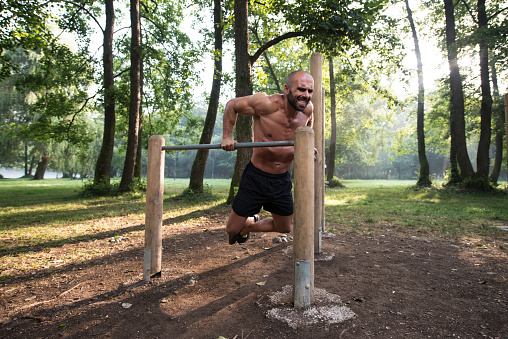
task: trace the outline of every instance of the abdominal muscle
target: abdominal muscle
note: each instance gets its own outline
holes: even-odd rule
[[[275,174],[279,174],[287,172],[290,168],[294,157],[294,146],[285,146],[283,147],[266,147],[254,148],[251,160],[252,164],[257,168],[265,172]]]

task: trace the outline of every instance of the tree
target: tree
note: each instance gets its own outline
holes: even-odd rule
[[[36,69],[32,72],[19,77],[16,82],[16,88],[23,93],[32,95],[33,99],[28,108],[28,116],[23,119],[27,122],[22,125],[20,133],[27,139],[36,140],[43,143],[52,142],[59,143],[64,141],[74,145],[80,143],[87,144],[91,139],[86,135],[87,127],[83,117],[86,110],[87,103],[92,99],[88,97],[88,87],[93,80],[93,73],[89,63],[88,57],[84,51],[73,53],[68,47],[57,42],[55,38],[46,43],[40,54]],[[34,179],[42,179],[49,160],[49,147],[48,151],[42,152],[42,159]]]
[[[235,96],[244,96],[252,94],[252,66],[256,61],[266,50],[284,40],[301,36],[311,50],[326,52],[332,55],[356,46],[361,49],[365,47],[364,43],[367,36],[373,32],[375,23],[383,22],[380,13],[386,2],[382,0],[367,1],[354,6],[330,0],[319,0],[307,2],[288,3],[281,0],[268,1],[262,4],[256,3],[259,7],[263,7],[270,16],[269,20],[263,21],[263,24],[274,25],[279,29],[293,29],[291,31],[275,36],[258,48],[254,54],[250,57],[249,46],[248,13],[248,4],[247,0],[235,1],[235,41],[236,79]],[[239,149],[237,153],[237,158],[228,198],[226,203],[232,203],[234,194],[244,168],[250,159],[251,149]],[[252,118],[239,116],[236,124],[237,142],[247,142],[252,140]],[[280,16],[284,20],[275,20]]]
[[[428,160],[426,154],[425,143],[424,120],[424,105],[425,91],[423,81],[423,69],[418,38],[412,14],[408,0],[405,0],[406,8],[413,38],[417,63],[418,89],[418,94],[417,99],[418,103],[417,114],[417,128],[418,150],[418,155],[420,167],[419,180],[418,178],[417,186],[422,186],[426,187],[431,185],[429,166]]]
[[[132,182],[134,175],[134,170],[137,156],[139,136],[140,109],[141,97],[141,40],[140,23],[139,0],[131,0],[130,4],[131,22],[131,39],[130,58],[131,62],[130,69],[130,94],[129,117],[129,125],[128,132],[127,149],[121,182],[120,183],[120,190],[126,191],[131,189]]]
[[[333,179],[335,170],[335,162],[337,135],[336,105],[335,100],[335,84],[334,75],[333,60],[331,57],[329,60],[330,90],[330,102],[331,132],[329,148],[329,153],[327,169],[327,180],[330,181]]]
[[[5,0],[0,3],[0,82],[9,77],[13,71],[18,71],[18,65],[12,58],[12,54],[6,53],[9,51],[13,52],[19,48],[24,51],[34,50],[43,47],[45,41],[48,37],[48,31],[46,26],[52,7],[51,5],[44,1],[34,0]]]
[[[200,140],[200,144],[207,144],[211,142],[213,134],[219,103],[222,74],[223,32],[222,9],[220,0],[214,0],[214,49],[213,53],[214,61],[214,71],[208,108],[204,125]],[[189,189],[199,193],[203,192],[203,179],[209,150],[205,149],[198,149],[192,166],[189,184]]]
[[[474,172],[469,156],[467,152],[467,147],[465,134],[464,107],[464,98],[462,84],[458,62],[458,48],[456,40],[454,6],[452,0],[444,0],[446,28],[446,45],[450,74],[450,91],[451,95],[450,102],[450,132],[451,136],[450,151],[450,159],[452,166],[452,172],[454,169],[454,163],[457,162],[460,167],[462,179],[468,178],[473,176]],[[454,174],[454,177],[458,174]]]
[[[96,162],[94,181],[94,187],[103,184],[110,185],[110,171],[111,161],[113,156],[115,128],[116,121],[115,114],[114,72],[113,55],[113,41],[115,17],[114,10],[114,0],[105,0],[105,6],[106,24],[103,33],[103,79],[104,101],[104,123],[103,140],[100,152]]]
[[[497,71],[495,65],[496,63],[494,58],[491,65],[492,71],[493,99],[494,99],[493,108],[493,113],[495,124],[494,130],[495,138],[495,154],[493,168],[489,178],[490,178],[490,181],[496,185],[498,180],[502,164],[504,143],[503,139],[505,128],[504,130],[505,123],[505,115],[503,111],[503,105],[501,96],[499,94],[499,90],[497,78]]]

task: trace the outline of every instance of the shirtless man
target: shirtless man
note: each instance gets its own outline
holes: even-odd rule
[[[238,192],[232,205],[232,210],[225,229],[229,235],[229,244],[246,242],[250,232],[269,232],[290,233],[293,211],[292,183],[288,172],[294,159],[294,146],[284,146],[282,147],[265,147],[253,148],[251,160],[244,170]],[[249,96],[231,99],[226,106],[223,119],[223,138],[221,142],[222,149],[233,152],[236,141],[232,140],[233,130],[238,114],[254,117],[254,142],[261,142],[294,140],[294,131],[301,126],[312,126],[313,118],[313,107],[311,100],[313,91],[314,81],[309,73],[302,71],[296,71],[288,75],[283,94],[268,95],[260,93]],[[272,216],[263,220],[259,220],[258,214],[261,207],[270,212]]]

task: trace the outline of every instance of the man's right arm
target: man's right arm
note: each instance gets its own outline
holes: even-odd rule
[[[227,151],[233,151],[236,141],[232,139],[234,126],[237,120],[238,112],[237,106],[240,102],[249,100],[245,97],[242,97],[240,98],[234,98],[228,101],[225,108],[223,118],[223,137],[221,143],[221,148]]]
[[[270,100],[270,97],[263,93],[259,93],[254,95],[237,98],[234,98],[228,101],[225,108],[223,118],[223,137],[221,143],[221,148],[227,151],[233,151],[236,141],[232,139],[233,133],[233,129],[236,122],[238,114],[249,116],[253,116],[257,114],[264,114],[269,113],[277,109],[277,105]]]

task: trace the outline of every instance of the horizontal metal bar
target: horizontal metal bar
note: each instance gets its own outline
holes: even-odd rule
[[[235,143],[235,149],[241,148],[264,147],[271,147],[290,146],[294,146],[294,141],[272,141],[270,142],[255,142],[239,143]],[[193,145],[182,145],[166,146],[162,146],[162,151],[183,150],[206,149],[221,149],[221,144],[195,144]]]

